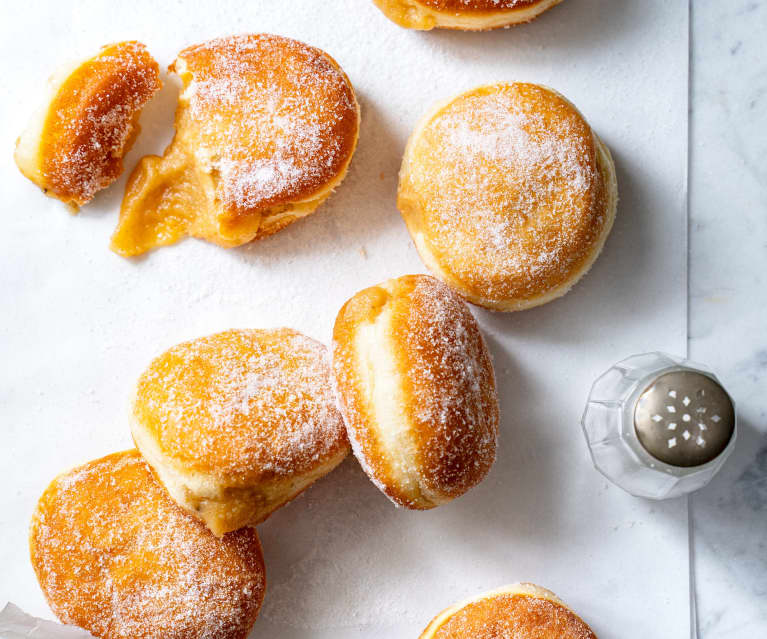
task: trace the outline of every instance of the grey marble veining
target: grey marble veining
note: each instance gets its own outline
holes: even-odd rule
[[[714,367],[737,401],[740,419],[739,440],[733,455],[715,480],[691,499],[698,622],[698,634],[701,639],[730,639],[767,636],[767,166],[764,161],[767,154],[767,0],[693,0],[692,29],[693,36],[690,189],[690,304],[689,342],[690,356]]]

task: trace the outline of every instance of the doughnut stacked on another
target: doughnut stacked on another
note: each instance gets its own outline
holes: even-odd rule
[[[30,558],[48,604],[62,622],[79,625],[101,639],[245,639],[257,617],[265,592],[265,571],[260,543],[255,528],[245,528],[218,539],[204,524],[175,505],[136,450],[113,454],[83,465],[55,478],[39,500],[30,529]]]
[[[273,512],[337,466],[350,452],[344,425],[333,395],[327,347],[291,329],[269,330],[232,330],[179,344],[157,357],[139,379],[133,404],[131,425],[134,442],[178,504],[204,521],[216,535],[262,522]]]
[[[516,311],[540,305],[564,295],[589,269],[600,252],[611,229],[617,208],[617,183],[611,154],[575,107],[556,91],[534,84],[517,83],[480,86],[436,106],[420,123],[408,142],[400,173],[398,206],[421,258],[433,273],[474,304],[501,311]]]
[[[433,619],[418,639],[597,639],[590,627],[550,591],[530,583],[521,583],[504,587],[472,598],[449,607]]]
[[[333,370],[339,401],[355,455],[370,478],[395,504],[413,509],[430,509],[460,496],[482,480],[495,460],[499,413],[494,374],[490,356],[476,321],[460,297],[434,277],[410,274],[361,291],[347,301],[338,314],[333,332]]]
[[[126,154],[139,130],[138,118],[143,107],[161,87],[158,65],[141,42],[129,41],[104,46],[96,55],[58,70],[49,80],[47,103],[35,113],[30,123],[17,142],[14,158],[20,171],[48,195],[66,203],[74,210],[91,200],[97,192],[113,183],[123,171],[122,157]]]
[[[429,30],[435,28],[440,28],[476,31],[493,29],[531,21],[545,11],[561,2],[563,0],[373,0],[386,16],[401,27],[420,30]]]

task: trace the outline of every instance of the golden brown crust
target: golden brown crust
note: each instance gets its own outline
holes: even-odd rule
[[[595,635],[585,622],[549,592],[531,585],[522,584],[474,598],[463,605],[459,604],[438,615],[421,635],[420,639],[597,639]]]
[[[17,162],[24,173],[50,195],[73,205],[82,205],[89,201],[96,193],[116,180],[123,170],[122,159],[138,130],[137,119],[141,109],[161,86],[158,65],[140,42],[130,41],[104,46],[97,55],[77,66],[61,83],[46,110],[36,149],[29,151],[37,157],[20,159],[17,150]],[[26,141],[32,147],[34,142]]]
[[[157,246],[173,243],[185,234],[200,237],[229,248],[275,232],[317,208],[343,179],[357,142],[359,127],[359,108],[351,83],[333,58],[321,50],[288,38],[264,34],[225,37],[184,49],[171,67],[185,83],[176,117],[176,136],[162,159],[152,156],[144,159],[131,178],[122,206],[120,223],[113,239],[113,249],[124,255],[136,255]]]
[[[460,496],[484,478],[495,459],[498,418],[498,406],[492,362],[478,325],[468,308],[453,292],[436,280],[427,276],[407,276],[398,280],[399,290],[395,291],[392,313],[392,338],[402,380],[402,388],[407,414],[418,454],[417,464],[421,470],[424,485],[429,491],[450,498]]]
[[[375,4],[393,21],[403,27],[424,30],[439,28],[478,31],[493,29],[529,22],[548,9],[559,3],[563,0],[374,0]]]
[[[245,639],[256,619],[266,586],[262,551],[255,529],[244,529],[218,539],[204,525],[177,507],[165,492],[136,450],[117,453],[88,463],[56,478],[44,492],[34,513],[30,534],[30,556],[41,587],[53,611],[63,623],[75,624],[104,639]]]
[[[422,258],[432,270],[471,302],[499,310],[516,310],[540,304],[566,292],[594,261],[612,224],[617,199],[613,165],[608,153],[576,108],[559,94],[539,85],[516,83],[479,87],[436,107],[413,134],[407,148],[400,175],[398,205]]]
[[[473,12],[482,12],[514,9],[520,7],[541,4],[542,0],[416,0],[421,4],[442,11]]]
[[[354,451],[369,476],[395,503],[414,509],[428,509],[459,496],[484,479],[495,458],[498,410],[492,362],[476,321],[460,298],[435,278],[411,274],[359,292],[339,311],[334,330],[334,377]]]
[[[329,360],[325,346],[290,329],[268,330],[232,330],[177,345],[155,359],[137,382],[131,426],[135,443],[176,502],[205,522],[216,535],[259,523],[342,462],[350,450],[343,421],[333,396]]]
[[[134,417],[154,438],[164,456],[186,470],[206,473],[246,486],[264,480],[303,474],[348,448],[348,441],[332,395],[327,349],[320,343],[290,329],[268,330],[231,330],[179,344],[157,357],[139,379],[133,406]]]

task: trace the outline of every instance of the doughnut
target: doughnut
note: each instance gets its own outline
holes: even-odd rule
[[[332,389],[329,355],[325,346],[291,329],[267,330],[232,330],[176,345],[155,359],[138,380],[132,409],[131,426],[134,442],[177,503],[204,521],[216,535],[259,523],[339,464],[349,454],[349,444]]]
[[[551,592],[533,584],[523,583],[508,586],[485,593],[449,607],[434,618],[421,635],[421,639],[597,639],[588,625]]]
[[[386,16],[401,27],[412,29],[425,30],[440,28],[476,31],[493,29],[531,21],[548,9],[560,3],[563,0],[373,0]]]
[[[465,493],[483,479],[495,460],[499,412],[494,373],[488,350],[477,323],[464,302],[450,288],[429,275],[408,275],[363,290],[347,301],[338,314],[333,332],[333,370],[336,389],[352,448],[364,471],[385,495],[398,506],[424,511],[445,503]]]
[[[34,571],[51,609],[63,623],[78,625],[101,639],[245,639],[258,616],[265,589],[265,572],[260,542],[255,530],[248,528],[217,538],[202,523],[179,508],[168,496],[138,452],[133,450],[116,453],[87,463],[54,479],[37,503],[30,530],[30,555]]]
[[[493,310],[516,311],[541,305],[565,294],[589,269],[601,251],[612,226],[617,206],[617,185],[612,156],[574,106],[556,91],[534,84],[518,83],[481,86],[436,106],[419,125],[408,142],[400,172],[398,206],[420,256],[431,271],[471,302]]]
[[[16,143],[15,161],[22,174],[42,189],[45,194],[65,202],[74,211],[92,199],[96,193],[116,180],[123,171],[122,159],[139,131],[137,120],[143,107],[161,87],[158,65],[140,42],[130,41],[106,45],[95,55],[60,69],[49,80],[45,104],[33,116],[29,124]]]
[[[176,117],[176,135],[162,157],[145,156],[130,177],[121,208],[119,223],[112,239],[112,249],[123,256],[138,255],[158,246],[169,245],[186,236],[195,236],[225,247],[235,247],[276,232],[317,209],[343,180],[357,143],[360,120],[359,107],[350,81],[333,58],[319,49],[285,37],[264,34],[224,37],[182,50],[171,68],[184,82]]]

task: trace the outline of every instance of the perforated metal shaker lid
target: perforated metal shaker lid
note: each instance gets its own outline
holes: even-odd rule
[[[649,454],[667,464],[679,467],[691,467],[703,465],[713,460],[723,452],[732,438],[735,427],[735,416],[733,402],[725,390],[715,379],[694,369],[680,369],[660,374],[648,384],[639,396],[634,409],[634,426],[639,441]]]

